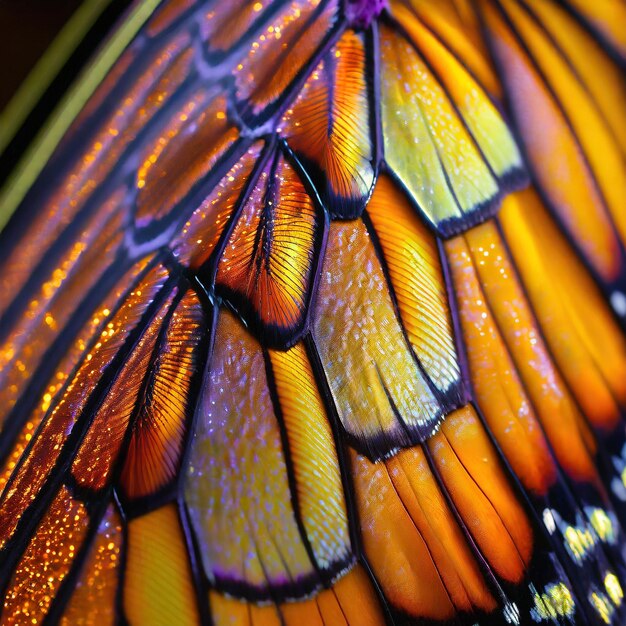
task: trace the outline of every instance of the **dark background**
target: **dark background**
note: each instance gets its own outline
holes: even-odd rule
[[[83,0],[0,0],[0,113],[33,67],[65,24],[81,4]],[[112,0],[107,4],[103,2],[104,9],[59,73],[52,81],[39,102],[28,115],[10,143],[0,155],[0,187],[4,183],[23,154],[80,71],[94,55],[103,42],[123,17],[133,0]]]
[[[0,111],[4,108],[30,70],[45,51],[53,39],[80,4],[82,0],[0,0]]]

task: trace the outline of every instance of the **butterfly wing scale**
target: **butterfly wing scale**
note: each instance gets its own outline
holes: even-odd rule
[[[618,316],[624,266],[624,236],[619,205],[624,129],[617,112],[619,38],[599,10],[525,2],[394,2],[378,16],[332,0],[222,3],[181,1],[160,6],[83,110],[2,236],[3,325],[0,333],[2,418],[0,487],[1,623],[274,625],[524,623],[620,624],[623,620],[624,433],[626,342]],[[602,91],[589,63],[562,35],[563,30],[589,45],[612,95]],[[515,191],[526,184],[524,160],[537,190]],[[514,135],[502,113],[504,104],[513,121]],[[555,171],[569,171],[570,188]]]

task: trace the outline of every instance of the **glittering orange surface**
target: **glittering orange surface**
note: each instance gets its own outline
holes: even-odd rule
[[[135,346],[133,351],[116,377],[92,420],[89,430],[83,439],[71,468],[72,475],[79,485],[96,490],[105,487],[110,480],[114,464],[117,459],[137,403],[142,401],[140,394],[145,393],[144,386],[150,375],[150,365],[164,319],[175,295],[175,289],[168,297]]]
[[[110,504],[100,524],[95,539],[91,546],[72,595],[60,621],[60,626],[112,626],[116,623],[115,614],[115,602],[121,570],[122,530],[122,522],[114,506]]]
[[[84,505],[72,498],[66,488],[62,487],[50,506],[17,566],[9,585],[9,590],[5,596],[3,616],[3,624],[40,624],[47,613],[57,590],[67,575],[86,534],[89,518]]]
[[[156,268],[130,294],[125,305],[101,333],[101,338],[88,353],[83,363],[55,407],[47,415],[25,456],[7,485],[0,501],[4,515],[0,519],[0,545],[4,544],[11,535],[24,511],[35,499],[60,455],[68,433],[72,430],[92,392],[105,370],[144,312],[154,294],[155,288],[161,285],[166,275],[163,268]]]

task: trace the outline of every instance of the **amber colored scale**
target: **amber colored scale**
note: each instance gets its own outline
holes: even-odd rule
[[[624,525],[626,521],[626,147],[624,59],[623,1],[455,0],[164,0],[154,9],[73,122],[0,236],[0,625],[262,626],[613,625],[626,624]]]

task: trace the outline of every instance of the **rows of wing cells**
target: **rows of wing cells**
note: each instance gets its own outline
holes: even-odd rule
[[[163,4],[141,30],[84,108],[29,195],[22,232],[2,253],[1,289],[16,296],[0,305],[6,322],[0,333],[0,511],[0,588],[5,598],[0,623],[118,624],[200,624],[262,626],[414,624],[621,624],[626,619],[622,525],[626,515],[626,346],[619,302],[626,309],[626,226],[615,179],[624,173],[626,129],[618,108],[626,99],[615,73],[625,42],[589,9],[533,0],[359,2],[334,0],[180,1]]]

